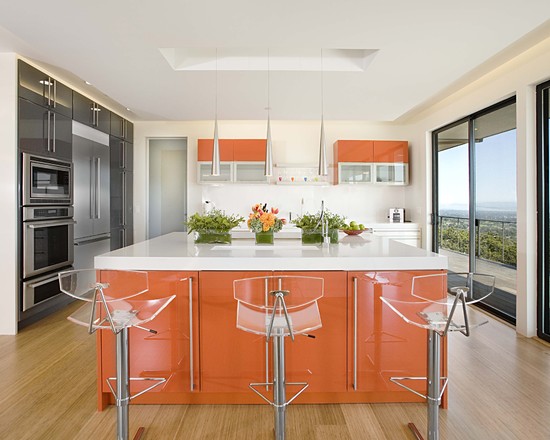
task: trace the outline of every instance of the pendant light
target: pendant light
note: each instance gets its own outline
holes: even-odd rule
[[[211,172],[211,176],[220,176],[220,157],[219,144],[217,112],[218,112],[218,52],[216,47],[216,59],[215,90],[215,115],[214,134],[212,156]]]
[[[328,167],[326,151],[326,147],[324,125],[324,98],[323,94],[324,90],[323,85],[323,51],[321,48],[321,127],[320,138],[319,161],[318,174],[321,176],[328,176]]]
[[[270,120],[270,65],[269,50],[268,48],[267,67],[267,110],[268,114],[267,121],[267,133],[266,144],[265,161],[264,176],[273,176],[273,168],[272,145],[271,133]]]

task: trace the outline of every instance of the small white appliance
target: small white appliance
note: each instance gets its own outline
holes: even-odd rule
[[[210,213],[214,208],[215,210],[215,206],[213,202],[208,200],[205,200],[203,203],[203,213],[206,214]]]
[[[404,208],[390,208],[388,217],[390,223],[403,223],[405,220]]]

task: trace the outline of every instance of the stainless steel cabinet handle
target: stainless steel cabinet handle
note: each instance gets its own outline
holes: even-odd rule
[[[47,102],[47,106],[50,106],[51,104],[51,82],[52,80],[49,76],[46,81],[47,81],[48,85],[48,91]]]
[[[125,169],[126,167],[126,146],[124,141],[122,141],[120,142],[121,150],[121,163],[120,168]]]
[[[122,181],[121,190],[122,194],[121,201],[122,199],[121,214],[121,224],[126,227],[126,177],[126,173],[122,171],[121,176]]]
[[[51,80],[50,78],[50,82],[54,81],[53,82],[53,90],[54,94],[52,102],[53,103],[53,107],[56,108],[57,96],[57,81],[55,80]]]
[[[52,152],[56,153],[56,114],[54,113],[52,113],[53,119],[53,124],[52,143]],[[55,101],[54,102],[55,104]]]
[[[51,130],[51,113],[48,109],[47,114],[47,151],[50,152],[51,150],[50,148],[51,138],[50,134]]]
[[[95,167],[94,157],[90,158],[90,188],[89,186],[90,195],[89,218],[91,219],[95,218],[95,188],[96,188],[94,180],[95,178],[94,165]]]
[[[126,245],[126,238],[125,229],[121,229],[120,232],[120,239],[121,247],[125,247]]]
[[[269,342],[266,338],[265,345],[265,383],[269,383]],[[266,278],[264,282],[264,298],[266,308],[268,305],[269,297],[269,293],[268,279]],[[266,391],[268,391],[270,386],[266,386]]]
[[[100,156],[95,158],[96,164],[95,169],[96,177],[95,181],[96,185],[95,193],[96,191],[95,204],[95,214],[97,219],[101,218],[101,176],[100,172],[101,168],[101,160]]]
[[[357,381],[357,350],[358,332],[357,317],[358,313],[357,296],[358,292],[357,285],[357,279],[355,276],[353,279],[353,324],[354,328],[353,351],[353,389],[357,390],[358,386]]]
[[[189,344],[189,356],[190,362],[189,360],[190,368],[190,390],[193,391],[194,389],[194,372],[193,349],[194,349],[193,342],[193,280],[190,276],[188,279],[189,283],[189,339],[190,343]]]

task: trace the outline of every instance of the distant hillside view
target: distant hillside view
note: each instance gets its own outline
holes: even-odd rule
[[[475,241],[476,245],[475,254],[479,258],[516,268],[517,240],[517,215],[515,203],[496,203],[479,205],[476,214]],[[460,205],[439,210],[439,244],[441,248],[465,254],[469,254],[468,210]]]

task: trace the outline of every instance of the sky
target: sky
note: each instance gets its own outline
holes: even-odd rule
[[[485,138],[481,142],[476,143],[476,196],[478,205],[490,203],[516,203],[516,129]],[[440,209],[467,209],[469,199],[468,190],[468,146],[465,144],[460,146],[448,149],[439,153],[438,169],[439,173],[439,203]]]

